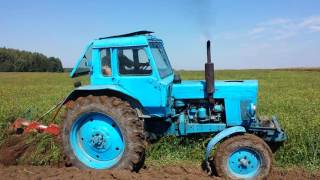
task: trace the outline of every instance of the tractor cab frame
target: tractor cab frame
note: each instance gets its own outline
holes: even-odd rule
[[[129,96],[133,99],[137,100],[143,109],[143,112],[147,115],[160,117],[169,116],[170,114],[170,108],[169,104],[171,97],[169,90],[172,88],[172,83],[174,74],[161,40],[151,36],[146,37],[144,36],[131,36],[125,37],[113,37],[101,38],[98,40],[90,42],[77,64],[71,73],[71,77],[75,77],[84,74],[90,74],[90,86],[81,87],[80,89],[90,88],[109,89],[114,90]],[[109,69],[110,74],[105,73],[105,68]]]

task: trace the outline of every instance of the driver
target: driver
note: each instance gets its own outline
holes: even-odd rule
[[[105,55],[101,58],[102,64],[102,71],[103,75],[107,76],[111,76],[112,73],[111,68],[111,61],[110,52],[111,51],[107,50]]]
[[[118,52],[119,66],[119,70],[121,74],[126,74],[128,71],[128,69],[131,69],[134,65],[133,61],[129,59],[125,54],[124,56],[123,50],[119,50]]]
[[[110,67],[108,65],[104,65],[102,68],[102,71],[105,76],[111,76],[112,72]]]

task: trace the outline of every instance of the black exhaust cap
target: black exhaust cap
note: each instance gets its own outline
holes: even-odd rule
[[[214,103],[213,96],[214,90],[215,92],[214,85],[214,65],[211,61],[211,44],[209,39],[207,42],[207,63],[205,65],[205,72],[206,88],[206,92],[208,96],[210,102]]]

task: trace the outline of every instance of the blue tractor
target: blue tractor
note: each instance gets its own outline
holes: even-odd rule
[[[276,118],[266,119],[259,119],[256,115],[258,84],[257,80],[214,81],[214,67],[211,61],[210,41],[207,42],[207,62],[205,66],[205,80],[183,80],[173,71],[163,45],[163,41],[152,35],[151,31],[140,31],[132,33],[95,39],[88,44],[70,75],[72,78],[89,73],[90,85],[81,85],[81,83],[75,83],[75,88],[65,100],[66,111],[63,118],[64,122],[62,133],[65,153],[72,165],[82,168],[101,169],[127,169],[137,172],[144,162],[146,144],[149,139],[166,135],[185,136],[196,134],[210,134],[214,135],[207,145],[205,156],[205,161],[210,171],[213,166],[218,176],[234,179],[263,179],[270,173],[272,162],[272,145],[279,144],[285,140],[286,136]],[[213,164],[208,160],[213,158]],[[210,152],[215,148],[214,153]]]

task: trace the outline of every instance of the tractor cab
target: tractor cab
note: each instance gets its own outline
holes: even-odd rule
[[[143,109],[147,115],[158,116],[162,117],[170,115],[170,111],[168,103],[170,100],[170,95],[168,90],[171,89],[174,73],[164,48],[162,40],[150,35],[151,31],[141,31],[133,33],[117,36],[113,36],[101,38],[92,41],[88,44],[70,75],[71,77],[75,77],[86,74],[89,74],[90,78],[90,86],[100,88],[113,88],[136,99],[144,107]]]

